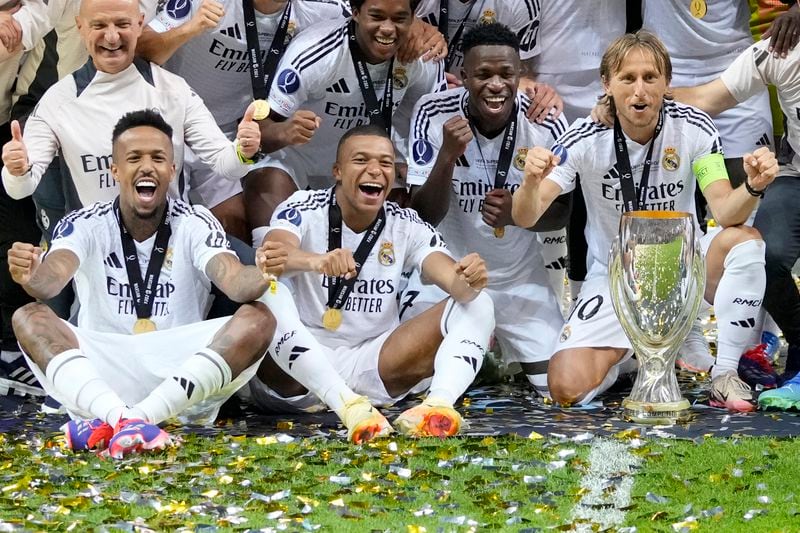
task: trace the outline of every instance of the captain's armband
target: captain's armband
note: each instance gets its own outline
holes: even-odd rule
[[[712,183],[723,179],[728,180],[728,176],[724,161],[724,156],[720,153],[713,153],[696,160],[692,163],[692,169],[702,193]]]

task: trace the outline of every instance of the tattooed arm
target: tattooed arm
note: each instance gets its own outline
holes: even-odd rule
[[[79,266],[79,259],[73,252],[65,249],[56,250],[49,254],[42,263],[41,259],[42,249],[27,243],[15,242],[9,250],[8,255],[9,270],[13,280],[22,286],[25,291],[32,297],[42,300],[50,299],[58,294],[73,277]]]
[[[227,253],[220,253],[215,256],[207,263],[206,274],[215,285],[232,300],[239,303],[251,302],[262,296],[270,284],[257,266],[243,266],[235,255]]]

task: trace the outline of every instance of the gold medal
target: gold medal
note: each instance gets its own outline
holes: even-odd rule
[[[698,19],[702,19],[706,15],[707,11],[707,5],[706,0],[691,0],[690,5],[690,11],[693,17]]]
[[[323,315],[322,319],[324,328],[330,331],[336,331],[340,326],[342,322],[342,314],[340,309],[328,308]]]
[[[501,239],[504,237],[505,233],[505,228],[503,227],[495,227],[493,231],[496,238]]]
[[[254,101],[255,107],[253,119],[258,121],[263,120],[267,118],[270,112],[270,106],[267,100],[259,99]]]
[[[156,325],[153,321],[148,318],[139,318],[135,323],[133,327],[133,334],[141,334],[156,331],[157,329]]]

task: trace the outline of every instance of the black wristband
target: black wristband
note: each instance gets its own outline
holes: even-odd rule
[[[763,190],[754,190],[750,184],[748,179],[745,179],[744,182],[745,187],[747,191],[751,196],[759,198],[763,198],[764,196],[764,191],[766,190],[766,186]]]

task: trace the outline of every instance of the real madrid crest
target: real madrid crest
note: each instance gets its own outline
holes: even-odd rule
[[[393,72],[393,82],[394,88],[400,90],[405,88],[408,84],[408,80],[406,70],[404,67],[396,66]]]
[[[173,267],[173,249],[169,246],[166,251],[162,270],[169,272],[171,272]]]
[[[674,147],[667,147],[664,151],[664,155],[662,159],[662,166],[665,170],[669,171],[673,171],[677,170],[680,164],[680,158],[677,151]]]
[[[286,33],[284,40],[284,44],[288,44],[294,36],[296,32],[297,26],[295,21],[290,21],[287,26]]]
[[[570,337],[571,333],[571,326],[566,324],[562,330],[560,337],[560,342],[565,342]]]
[[[395,259],[393,246],[392,242],[384,241],[381,245],[378,256],[379,261],[382,265],[386,266],[390,266],[395,263]]]
[[[496,17],[496,12],[490,9],[486,9],[482,14],[479,20],[479,24],[491,24],[497,22]]]
[[[527,157],[528,149],[526,148],[520,148],[517,152],[514,159],[514,166],[517,170],[524,171],[526,158]]]

